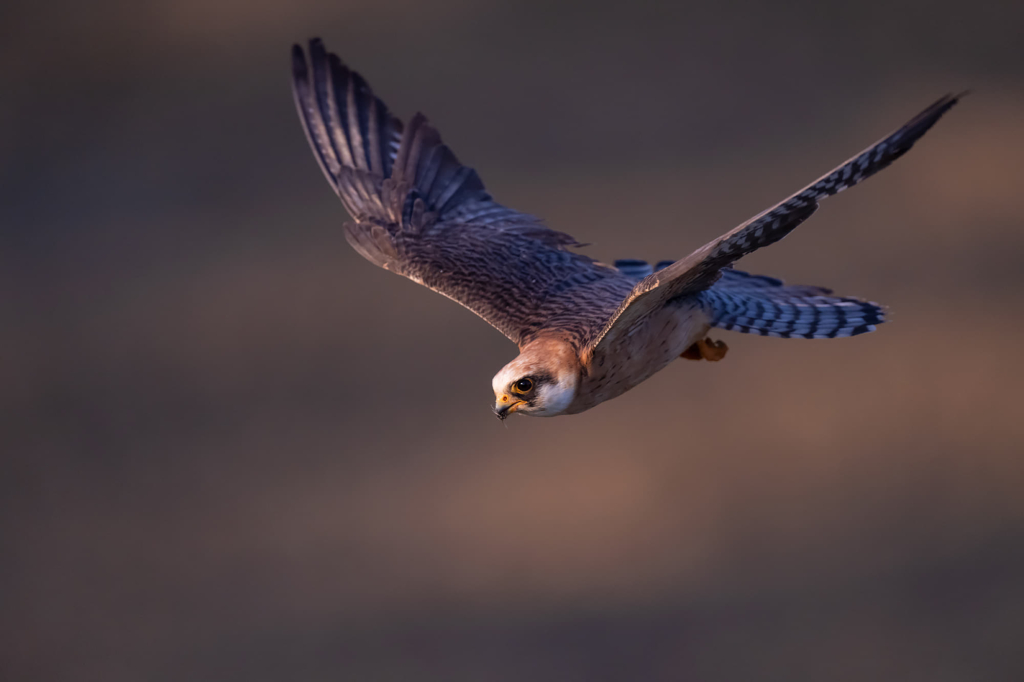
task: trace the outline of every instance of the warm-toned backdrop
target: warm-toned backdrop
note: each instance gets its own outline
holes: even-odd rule
[[[378,0],[319,1],[163,0],[137,3],[6,3],[0,14],[0,675],[10,680],[1024,680],[1024,146],[1024,3],[927,1],[831,3],[581,3]],[[512,345],[465,309],[359,259],[342,238],[343,213],[308,150],[290,100],[288,49],[315,34],[361,71],[400,116],[426,111],[462,159],[475,166],[498,198],[578,237],[597,258],[678,258],[852,155],[949,90],[975,90],[904,159],[864,185],[831,200],[789,239],[742,262],[741,267],[885,302],[894,319],[876,334],[826,343],[724,336],[733,350],[721,364],[679,362],[631,393],[578,417],[498,423],[490,413],[490,376],[516,353]]]

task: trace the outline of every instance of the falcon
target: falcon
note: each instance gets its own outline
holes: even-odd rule
[[[567,234],[547,228],[540,219],[496,203],[473,168],[462,165],[421,112],[404,125],[372,91],[365,80],[315,39],[309,43],[309,61],[299,45],[292,48],[293,93],[302,125],[320,167],[354,221],[343,226],[347,241],[364,259],[425,286],[467,307],[516,343],[520,353],[493,377],[494,413],[503,420],[512,413],[546,416],[580,413],[628,391],[677,359],[719,361],[728,347],[707,337],[712,328],[783,338],[840,338],[874,331],[884,320],[884,310],[876,303],[834,295],[829,288],[788,284],[771,277],[752,275],[732,268],[740,257],[782,239],[816,211],[821,200],[865,180],[907,152],[963,95],[946,95],[892,133],[801,190],[679,260],[650,264],[635,260],[619,260],[608,266],[574,250],[583,245]]]

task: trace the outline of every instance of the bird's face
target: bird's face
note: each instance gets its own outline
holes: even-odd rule
[[[494,412],[502,421],[514,412],[535,416],[554,416],[562,413],[573,402],[578,382],[578,372],[572,367],[563,366],[558,357],[526,350],[521,355],[503,368],[493,379],[492,386],[495,396]]]

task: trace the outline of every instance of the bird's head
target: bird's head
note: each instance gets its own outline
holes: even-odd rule
[[[495,413],[502,421],[514,412],[536,416],[555,416],[565,411],[574,400],[580,376],[580,365],[576,353],[568,342],[554,339],[540,339],[525,346],[518,357],[509,363],[496,374],[492,382],[496,402],[494,408]]]

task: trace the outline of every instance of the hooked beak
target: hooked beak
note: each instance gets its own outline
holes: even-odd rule
[[[512,399],[506,395],[497,401],[493,409],[496,416],[503,421],[511,414],[515,412],[521,405],[525,404],[525,401]]]

